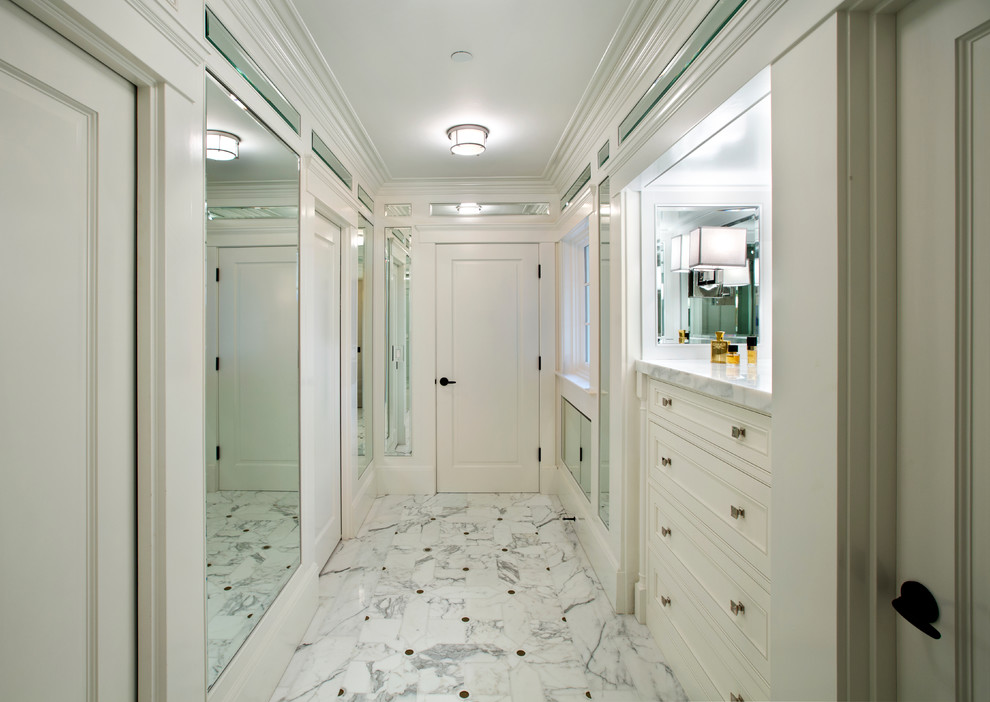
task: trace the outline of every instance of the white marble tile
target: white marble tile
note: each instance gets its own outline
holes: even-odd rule
[[[377,500],[357,538],[340,545],[321,573],[319,610],[271,701],[368,700],[406,700],[420,702],[577,702],[592,699],[628,702],[635,700],[684,700],[684,695],[645,628],[630,617],[615,616],[569,525],[560,521],[563,511],[556,498],[542,495],[475,495],[393,496]]]
[[[726,364],[713,364],[706,360],[679,360],[636,361],[635,369],[653,379],[664,381],[767,414],[772,414],[772,368],[769,360],[762,360],[756,366],[739,365],[739,377],[728,377]]]

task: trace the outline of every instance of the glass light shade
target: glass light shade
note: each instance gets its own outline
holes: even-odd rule
[[[750,276],[748,268],[726,268],[722,270],[722,284],[727,287],[735,287],[746,286],[750,284]]]
[[[685,235],[679,235],[672,238],[671,243],[671,271],[675,273],[686,273],[690,272],[688,260],[688,237]]]
[[[480,214],[482,208],[480,204],[476,203],[460,203],[460,204],[456,206],[457,213],[465,215]]]
[[[224,161],[231,160],[238,158],[240,137],[230,133],[216,130],[208,130],[206,134],[206,156],[208,159]]]
[[[690,270],[711,270],[746,267],[747,263],[746,239],[747,233],[745,228],[708,227],[699,227],[689,233],[688,261]]]
[[[485,151],[487,137],[489,133],[488,129],[479,125],[458,125],[448,129],[447,136],[453,143],[450,150],[452,154],[469,156],[474,155],[479,155]]]

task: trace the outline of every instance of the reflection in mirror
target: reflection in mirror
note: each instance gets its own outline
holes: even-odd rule
[[[561,403],[561,453],[563,461],[586,497],[590,502],[592,485],[591,478],[591,420],[582,413],[563,397]]]
[[[386,370],[385,377],[386,455],[411,455],[411,419],[410,360],[409,356],[410,338],[411,228],[389,228],[385,230],[386,242],[386,321]]]
[[[373,250],[374,226],[362,214],[359,218],[359,226],[355,234],[353,253],[355,264],[351,269],[355,271],[354,304],[354,321],[353,336],[356,340],[355,364],[356,370],[355,379],[356,385],[355,406],[358,477],[362,476],[373,458],[373,424],[372,420],[373,376],[373,309],[372,300]]]
[[[219,130],[237,137],[237,156],[226,160],[206,159],[207,236],[206,355],[206,566],[208,683],[211,687],[300,563],[298,384],[298,236],[299,158],[226,88],[209,76],[207,82],[207,130]]]
[[[760,270],[759,260],[760,210],[759,206],[675,206],[659,205],[656,209],[656,220],[658,317],[656,331],[658,343],[677,343],[676,330],[684,329],[690,331],[690,343],[707,343],[714,338],[716,331],[724,331],[729,342],[745,344],[747,336],[759,336]],[[688,235],[692,230],[704,226],[745,228],[746,232],[746,269],[673,272],[680,264],[663,260],[662,251],[669,250],[673,239],[678,236]]]
[[[605,526],[609,526],[610,512],[610,460],[609,455],[610,433],[610,182],[607,177],[599,186],[598,210],[600,247],[599,252],[599,297],[600,320],[599,329],[600,349],[599,360],[599,493],[598,513]]]

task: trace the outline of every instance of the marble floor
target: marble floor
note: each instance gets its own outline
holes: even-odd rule
[[[562,509],[555,496],[500,494],[456,495],[379,497],[357,538],[341,543],[320,574],[320,606],[271,701],[368,700],[419,702],[452,702],[464,699],[480,702],[574,702],[591,699],[615,702],[685,700],[684,692],[664,662],[648,630],[629,615],[615,615],[577,541],[571,523],[561,521]]]
[[[206,507],[207,639],[208,684],[212,685],[288,580],[299,561],[299,500],[297,492],[260,491],[219,491],[207,493]]]

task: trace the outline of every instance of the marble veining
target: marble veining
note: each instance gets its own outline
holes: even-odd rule
[[[319,608],[273,696],[272,702],[311,702],[323,700],[391,700],[413,702],[543,702],[685,700],[685,694],[661,656],[648,630],[629,615],[615,615],[578,542],[571,524],[561,521],[562,508],[556,497],[526,493],[379,497],[356,539],[341,542],[321,572]]]
[[[206,512],[207,672],[210,686],[216,680],[290,577],[299,561],[299,500],[297,492],[256,491],[219,491],[207,493]]]
[[[739,377],[730,377],[727,364],[712,364],[708,359],[672,359],[659,361],[637,361],[635,365],[636,371],[656,380],[668,382],[721,400],[725,400],[765,414],[772,414],[772,368],[770,362],[765,360],[753,366],[743,363],[738,366]]]

